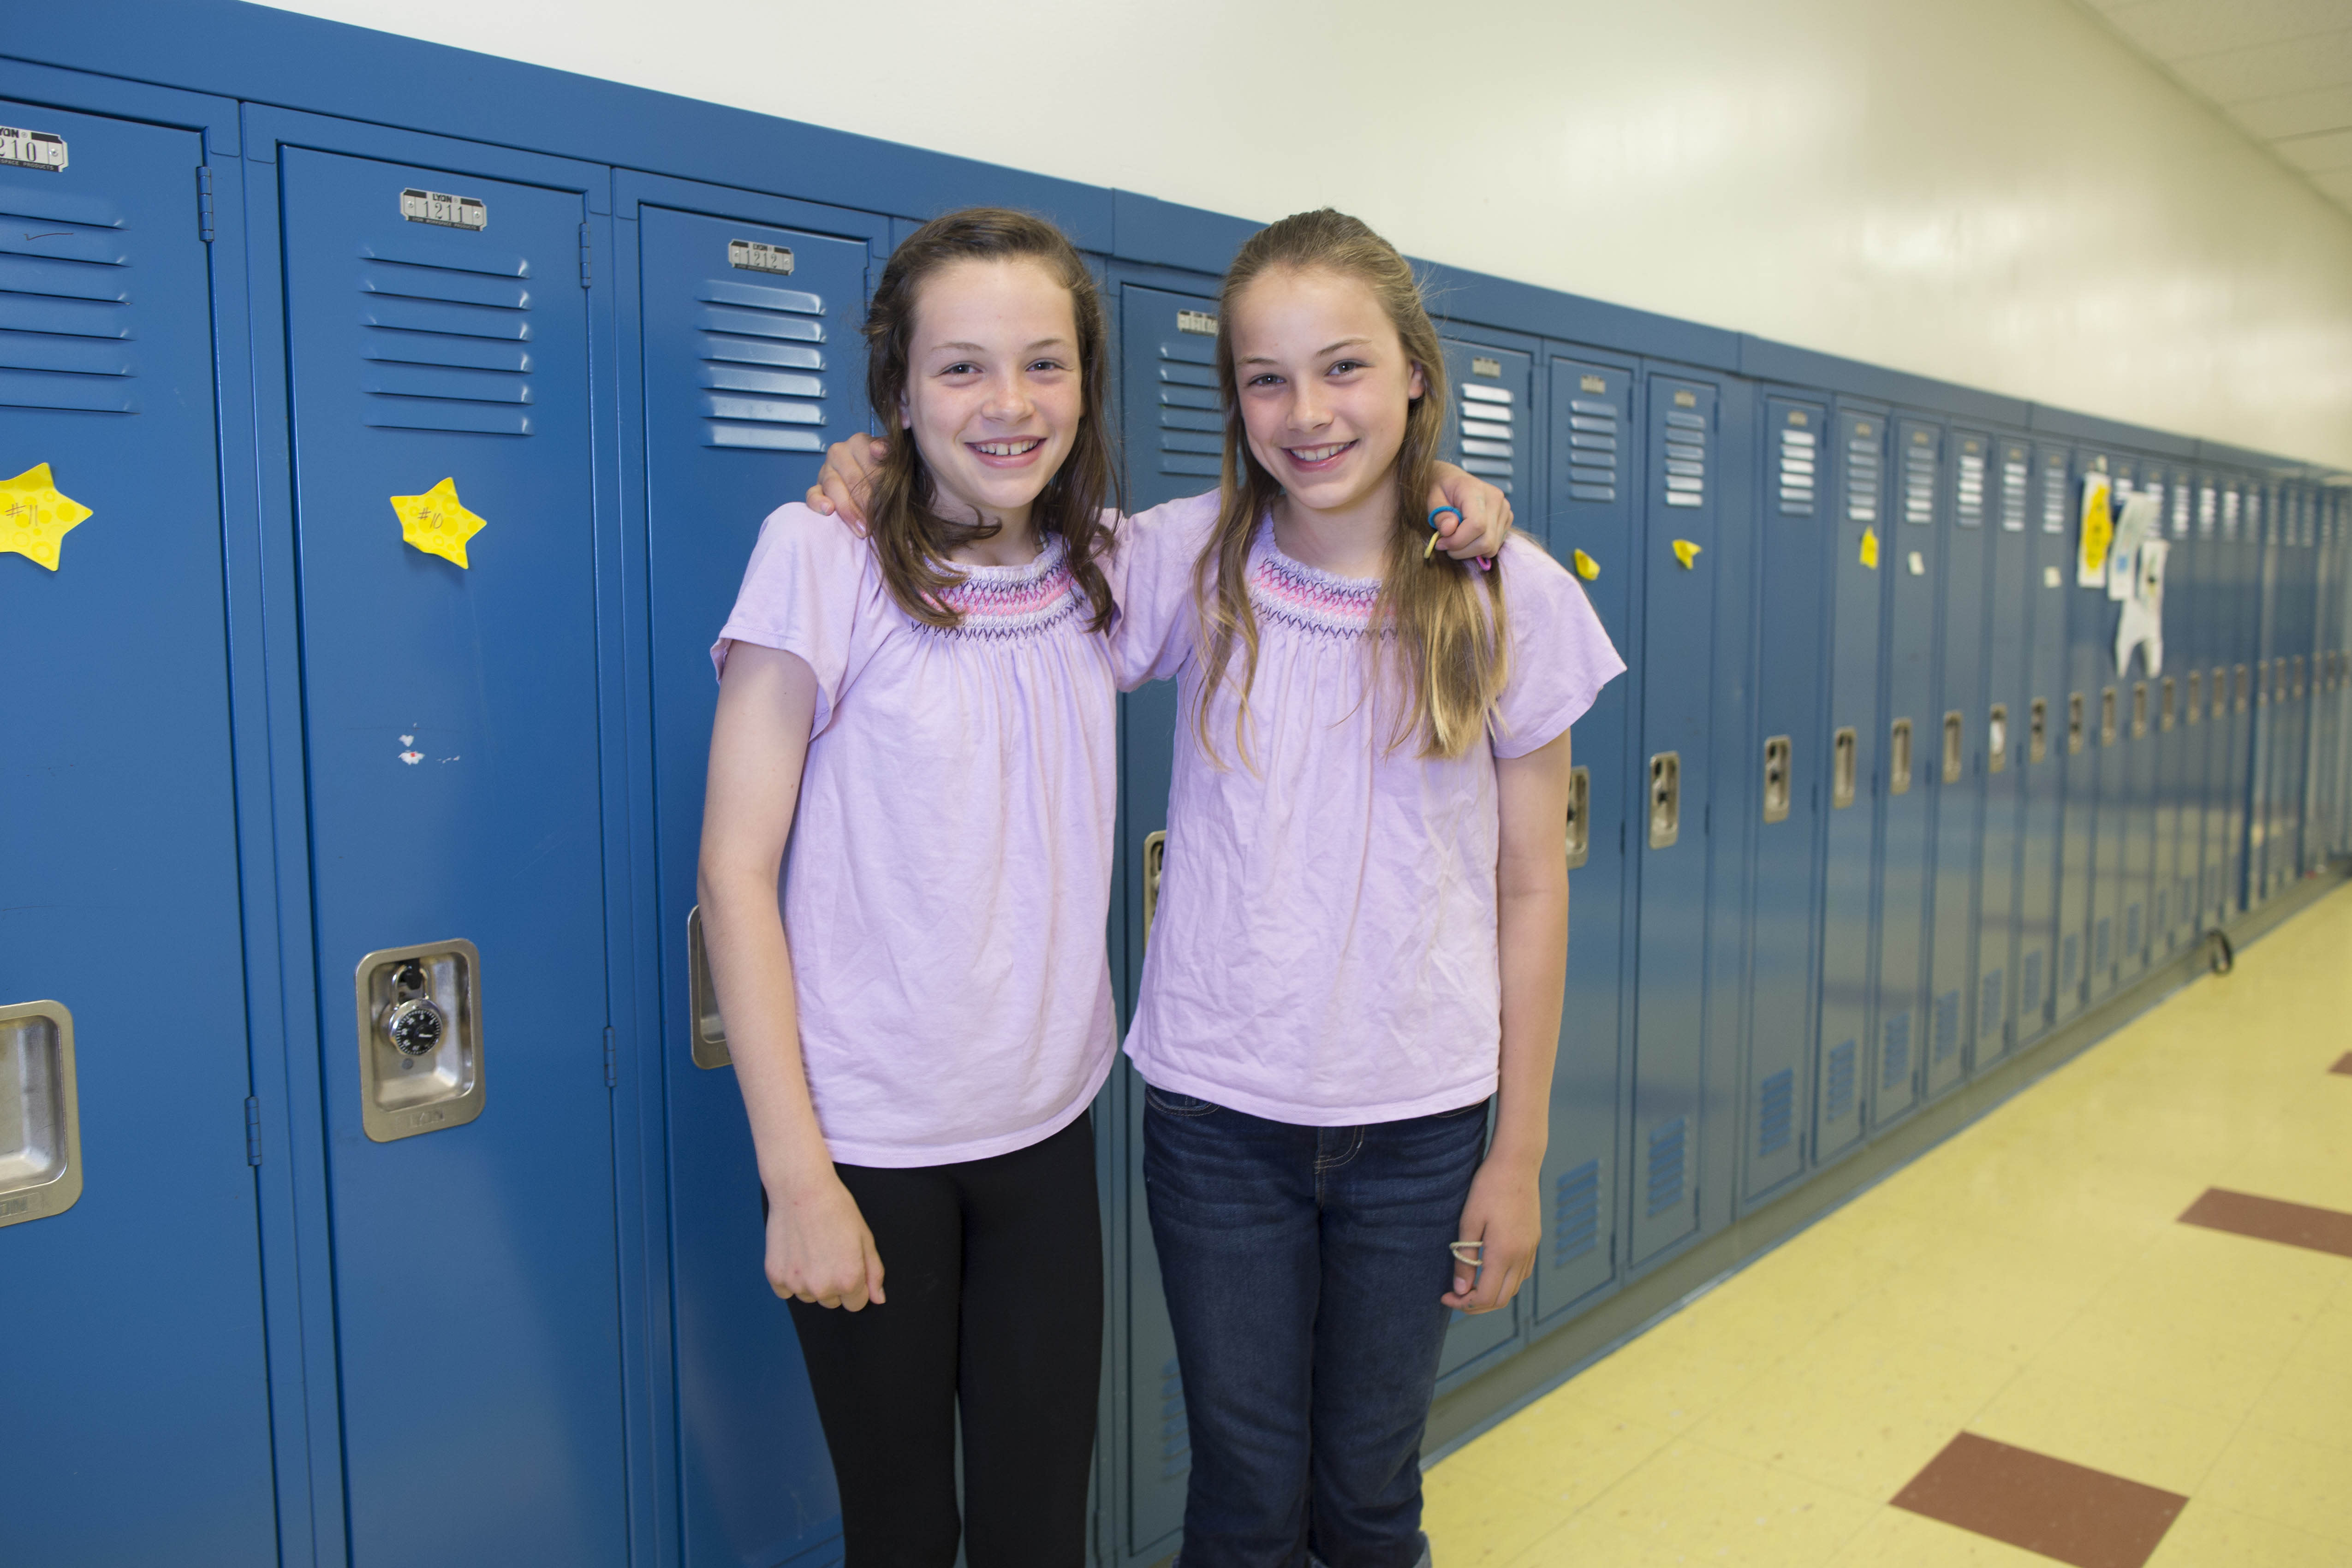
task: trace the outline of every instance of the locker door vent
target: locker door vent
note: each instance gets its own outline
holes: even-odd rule
[[[2005,974],[2002,969],[1994,969],[1984,975],[1980,985],[1979,1034],[1981,1039],[1997,1033],[2002,1009]]]
[[[2063,534],[2067,531],[2069,517],[2067,474],[2063,461],[2046,454],[2043,460],[2042,531],[2046,534]]]
[[[2070,989],[2077,985],[2080,977],[2080,933],[2070,932],[2062,939],[2061,991]]]
[[[2218,512],[2218,497],[2216,489],[2211,484],[2200,486],[2197,495],[2197,533],[2200,538],[2210,538],[2215,535]]]
[[[1666,412],[1663,463],[1663,494],[1666,506],[1694,507],[1704,505],[1706,449],[1706,419],[1703,414],[1676,409]]]
[[[132,383],[137,372],[131,341],[136,338],[130,285],[131,253],[121,232],[129,226],[120,209],[101,198],[68,192],[27,191],[0,188],[0,406],[133,413],[140,412]]]
[[[1556,1269],[1594,1251],[1598,1244],[1599,1196],[1598,1160],[1590,1160],[1558,1176],[1555,1189],[1555,1228],[1552,1263]]]
[[[1839,1122],[1852,1113],[1855,1102],[1857,1042],[1850,1039],[1832,1049],[1828,1057],[1823,1113],[1824,1120],[1832,1123]]]
[[[1673,1208],[1683,1200],[1685,1187],[1685,1138],[1686,1118],[1678,1117],[1656,1128],[1650,1136],[1647,1159],[1646,1213],[1654,1217]]]
[[[1161,1373],[1160,1444],[1160,1479],[1172,1482],[1184,1477],[1190,1469],[1189,1427],[1177,1360],[1171,1356],[1163,1365]]]
[[[2025,447],[2011,447],[2005,450],[2002,460],[2000,523],[2004,531],[2021,532],[2025,529],[2029,500],[2028,465]]]
[[[1220,410],[1218,384],[1214,368],[1214,337],[1180,331],[1158,343],[1158,471],[1163,474],[1212,478],[1220,477],[1224,422]]]
[[[1515,428],[1518,414],[1514,393],[1507,388],[1465,382],[1458,388],[1457,425],[1461,466],[1508,494],[1513,492],[1517,471]]]
[[[1757,1151],[1759,1156],[1774,1155],[1789,1145],[1793,1130],[1793,1070],[1782,1069],[1767,1076],[1760,1083],[1759,1094],[1759,1131]]]
[[[1911,525],[1927,526],[1933,523],[1937,467],[1937,454],[1932,435],[1927,431],[1915,431],[1903,454],[1903,520]]]
[[[1911,1016],[1907,1009],[1890,1017],[1884,1026],[1882,1048],[1882,1087],[1892,1089],[1907,1082],[1910,1071]]]
[[[1781,516],[1815,516],[1817,451],[1817,436],[1811,431],[1786,427],[1780,432],[1780,449],[1779,456],[1778,505]]]
[[[696,298],[704,307],[698,316],[701,351],[698,378],[705,446],[773,451],[822,451],[827,387],[818,373],[825,369],[825,304],[820,295],[805,290],[710,278],[700,283]]]
[[[2033,1017],[2042,1004],[2042,989],[2044,954],[2037,950],[2025,955],[2021,973],[2020,1005],[2021,1017]]]
[[[1938,996],[1935,1001],[1933,1051],[1935,1060],[1940,1062],[1953,1057],[1960,1043],[1960,993],[1957,987]]]
[[[530,325],[531,268],[527,258],[513,253],[489,251],[460,257],[380,241],[362,245],[359,289],[362,297],[364,423],[373,427],[513,435],[530,435]]]
[[[2095,923],[2093,939],[2093,966],[2095,972],[2108,968],[2112,963],[2112,917],[2102,917]]]
[[[1878,517],[1881,480],[1881,460],[1878,443],[1869,435],[1869,425],[1857,425],[1847,442],[1846,457],[1847,517],[1852,522],[1874,523]]]
[[[1617,499],[1622,415],[1618,403],[1588,398],[1570,400],[1569,424],[1569,487],[1571,499],[1594,502],[1610,502]]]
[[[1980,528],[1984,521],[1988,464],[1982,442],[1972,438],[1961,442],[1958,465],[1956,486],[1957,521],[1963,527]]]
[[[2190,530],[2190,488],[2186,479],[2177,479],[2170,490],[2171,510],[2171,533],[2176,538],[2186,538]]]

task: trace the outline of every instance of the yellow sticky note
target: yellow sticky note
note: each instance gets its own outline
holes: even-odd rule
[[[1686,570],[1694,567],[1696,559],[1701,552],[1702,547],[1692,541],[1678,538],[1672,541],[1672,549],[1677,559]]]
[[[0,481],[0,552],[18,552],[53,572],[59,568],[61,542],[64,535],[94,513],[56,489],[49,464],[44,462],[10,479]]]
[[[1581,549],[1572,550],[1572,560],[1575,571],[1581,578],[1587,580],[1596,580],[1600,573],[1600,569],[1596,561]]]
[[[404,540],[421,551],[448,559],[462,569],[469,569],[466,543],[487,525],[483,518],[467,509],[458,499],[453,477],[446,477],[423,495],[388,497],[401,522]]]
[[[1859,553],[1860,563],[1867,569],[1874,570],[1879,567],[1880,542],[1874,529],[1866,526],[1861,538]]]
[[[2103,475],[2089,475],[2084,477],[2077,580],[2078,586],[2105,586],[2107,559],[2115,533],[2109,478]]]

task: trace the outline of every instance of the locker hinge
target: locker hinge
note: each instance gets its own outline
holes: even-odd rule
[[[260,1122],[257,1097],[248,1096],[245,1102],[247,1165],[257,1167],[262,1162]]]
[[[616,1051],[614,1030],[608,1025],[604,1030],[604,1080],[608,1089],[617,1085]]]
[[[205,243],[214,243],[215,236],[214,186],[213,170],[207,164],[196,167],[200,238]]]
[[[580,284],[583,288],[590,288],[592,275],[592,228],[589,223],[582,222],[579,232],[580,263]]]

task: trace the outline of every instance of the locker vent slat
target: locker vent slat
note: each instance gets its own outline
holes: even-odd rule
[[[1570,401],[1568,440],[1569,487],[1572,500],[1614,502],[1618,494],[1622,414],[1618,403],[1586,397]]]
[[[530,269],[527,257],[494,250],[451,258],[379,243],[362,246],[360,280],[364,423],[373,427],[514,435],[531,434]]]
[[[1811,431],[1787,426],[1781,430],[1778,476],[1778,511],[1784,516],[1814,516],[1816,509],[1818,452],[1818,438]]]
[[[2214,537],[2218,517],[2218,492],[2212,485],[2207,484],[2199,488],[2197,498],[2197,532],[2199,537],[2208,538]]]
[[[1910,1075],[1911,1017],[1907,1009],[1886,1019],[1883,1029],[1882,1051],[1882,1087],[1892,1089],[1906,1082]]]
[[[2001,469],[2001,493],[2000,522],[2002,530],[2016,532],[2025,530],[2029,503],[2029,482],[2028,465],[2023,448],[2012,448],[2004,453]]]
[[[1848,519],[1854,522],[1874,523],[1878,519],[1882,476],[1882,465],[1878,444],[1874,439],[1856,435],[1848,439],[1846,455],[1846,479]]]
[[[1664,413],[1665,428],[1663,443],[1663,499],[1669,507],[1696,507],[1705,503],[1707,427],[1705,416],[1696,413],[1673,410]]]
[[[1523,413],[1511,389],[1466,379],[1458,385],[1455,408],[1455,436],[1460,455],[1456,460],[1461,466],[1508,494],[1514,491],[1520,444],[1516,434]]]
[[[1996,968],[1989,972],[1983,977],[1980,986],[1979,1018],[1979,1034],[1980,1039],[1999,1033],[2002,1008],[2005,975],[2004,970]]]
[[[695,381],[707,448],[809,452],[823,450],[826,397],[824,299],[814,292],[712,277],[704,279],[697,292],[699,362]]]
[[[1909,525],[1925,526],[1933,524],[1937,475],[1937,453],[1931,438],[1912,440],[1905,444],[1903,460],[1903,520]],[[1924,437],[1924,431],[1914,434]]]
[[[2020,1004],[2021,1017],[2032,1017],[2035,1015],[2042,1005],[2042,988],[2044,954],[2038,950],[2026,954],[2021,970]]]
[[[1960,1045],[1960,991],[1955,988],[1938,996],[1935,1000],[1933,1054],[1937,1062],[1949,1060]]]
[[[1683,1199],[1685,1185],[1685,1118],[1678,1117],[1654,1129],[1649,1139],[1646,1176],[1646,1213],[1654,1217],[1677,1206]]]
[[[1852,1113],[1854,1105],[1857,1079],[1857,1041],[1849,1039],[1832,1050],[1828,1057],[1823,1114],[1825,1120],[1833,1123],[1841,1121]]]
[[[2067,475],[2063,461],[2045,455],[2042,473],[2042,531],[2047,534],[2063,534],[2068,530],[2070,510]]]
[[[1590,1160],[1559,1175],[1556,1180],[1552,1262],[1556,1269],[1592,1252],[1599,1244],[1599,1162]]]
[[[1963,527],[1981,527],[1984,521],[1988,472],[1988,464],[1981,441],[1971,439],[1961,442],[1956,473],[1956,507],[1958,522]]]
[[[137,413],[134,315],[131,290],[132,253],[121,231],[129,226],[111,205],[95,198],[66,199],[13,191],[0,193],[0,205],[58,209],[10,214],[0,233],[0,406],[119,413]]]
[[[1759,1089],[1759,1121],[1757,1150],[1759,1156],[1769,1156],[1787,1147],[1792,1135],[1794,1103],[1794,1071],[1783,1068],[1763,1078]]]
[[[1221,476],[1223,423],[1214,362],[1214,338],[1200,334],[1179,332],[1159,342],[1159,416],[1158,472],[1213,480]]]

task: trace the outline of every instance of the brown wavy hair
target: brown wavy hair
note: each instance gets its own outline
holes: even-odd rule
[[[1394,463],[1395,516],[1373,617],[1374,692],[1400,695],[1388,742],[1392,750],[1417,736],[1423,758],[1458,758],[1486,733],[1494,705],[1508,675],[1507,618],[1501,570],[1484,572],[1439,552],[1423,559],[1428,535],[1423,513],[1444,435],[1448,390],[1442,346],[1411,267],[1395,248],[1359,220],[1328,208],[1289,216],[1262,230],[1244,245],[1223,282],[1215,358],[1225,416],[1220,518],[1196,565],[1194,594],[1205,644],[1204,674],[1194,715],[1195,733],[1211,758],[1217,755],[1208,721],[1209,696],[1226,676],[1238,644],[1243,653],[1234,739],[1246,762],[1246,724],[1260,649],[1259,629],[1247,591],[1247,563],[1256,532],[1284,492],[1251,450],[1241,412],[1232,334],[1236,303],[1254,282],[1270,271],[1322,272],[1363,283],[1373,294],[1398,334],[1405,356],[1422,371],[1424,392],[1409,404],[1404,436]],[[1382,679],[1390,655],[1402,654],[1402,681]]]
[[[898,246],[885,266],[862,327],[867,346],[867,396],[877,428],[890,434],[887,454],[871,479],[867,531],[888,591],[908,615],[931,627],[954,628],[962,619],[940,596],[964,579],[948,558],[955,548],[998,533],[998,524],[952,522],[940,514],[935,480],[900,422],[910,375],[909,357],[922,284],[942,267],[965,260],[1034,260],[1070,293],[1083,407],[1071,450],[1034,503],[1033,517],[1040,536],[1058,535],[1065,543],[1068,568],[1091,608],[1090,630],[1106,631],[1116,609],[1099,559],[1109,544],[1103,508],[1124,509],[1108,414],[1108,333],[1096,280],[1075,246],[1055,225],[1034,214],[1003,208],[973,207],[945,214],[922,225]]]

